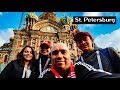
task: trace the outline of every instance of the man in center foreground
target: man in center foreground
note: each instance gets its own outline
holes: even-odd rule
[[[82,79],[93,78],[120,78],[120,75],[112,75],[111,73],[105,72],[105,71],[93,68],[92,66],[85,63],[79,62],[74,65],[73,64],[71,61],[69,48],[65,45],[67,44],[61,43],[57,43],[52,47],[51,52],[51,61],[52,65],[51,68],[49,68],[43,71],[40,78],[78,78]]]

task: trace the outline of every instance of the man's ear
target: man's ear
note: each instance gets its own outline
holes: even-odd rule
[[[77,48],[78,46],[78,44],[76,43]]]
[[[94,47],[94,39],[91,39],[92,43],[92,47]]]

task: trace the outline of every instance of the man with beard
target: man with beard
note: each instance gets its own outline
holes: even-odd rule
[[[120,71],[120,58],[118,54],[115,50],[114,48],[110,47],[108,47],[104,49],[97,47],[93,46],[95,45],[94,40],[90,33],[86,32],[79,32],[75,35],[74,36],[74,41],[75,41],[78,48],[82,50],[83,53],[80,56],[79,60],[77,60],[77,62],[82,61],[80,62],[84,62],[91,65],[95,68],[104,70],[108,72],[115,73],[119,73]]]
[[[50,48],[51,46],[49,41],[41,41],[40,50],[39,58],[37,59],[35,63],[36,65],[36,78],[38,78],[40,74],[41,74],[43,70],[50,67],[51,66],[50,55],[49,56],[50,52]]]

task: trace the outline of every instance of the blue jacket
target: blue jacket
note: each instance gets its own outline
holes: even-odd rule
[[[85,63],[89,64],[95,68],[100,69],[97,56],[96,52],[98,49],[100,56],[101,62],[103,67],[103,71],[104,70],[108,72],[115,73],[120,73],[120,57],[117,52],[116,52],[114,48],[110,47],[107,48],[108,52],[105,53],[108,53],[108,56],[110,60],[110,63],[109,61],[104,54],[100,51],[102,49],[100,48],[96,49],[90,52],[81,54],[79,61],[78,59],[77,62],[82,61],[81,59],[81,55]]]

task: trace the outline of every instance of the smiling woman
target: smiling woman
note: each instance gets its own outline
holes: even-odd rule
[[[17,59],[10,62],[3,70],[0,75],[0,78],[33,78],[35,75],[34,69],[35,69],[34,63],[35,61],[35,57],[34,50],[31,48],[33,47],[27,46],[23,48],[19,54],[18,52]]]

